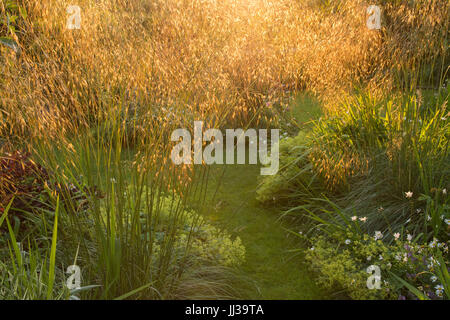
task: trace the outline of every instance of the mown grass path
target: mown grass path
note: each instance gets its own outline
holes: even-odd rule
[[[315,284],[301,256],[288,251],[293,248],[293,235],[289,236],[281,222],[277,219],[279,215],[272,209],[262,207],[255,199],[257,185],[260,172],[258,166],[250,165],[227,165],[223,166],[212,167],[208,183],[208,194],[212,197],[218,188],[215,197],[205,215],[215,224],[241,238],[246,248],[246,261],[240,270],[245,278],[250,280],[239,282],[237,290],[243,299],[322,299],[326,296]]]

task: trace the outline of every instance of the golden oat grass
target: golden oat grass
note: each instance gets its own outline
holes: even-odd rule
[[[383,27],[381,31],[367,30],[367,1],[314,1],[205,0],[201,1],[162,0],[148,1],[102,0],[81,0],[77,2],[82,11],[82,30],[66,30],[66,7],[72,3],[68,0],[38,1],[38,0],[19,1],[28,13],[17,39],[22,49],[21,57],[17,57],[7,48],[1,48],[1,79],[0,83],[1,129],[3,136],[30,137],[36,136],[61,137],[108,118],[111,109],[125,106],[127,118],[131,113],[139,123],[138,135],[151,132],[155,125],[158,130],[190,125],[195,120],[203,120],[210,126],[277,125],[278,117],[289,102],[288,96],[299,90],[309,90],[320,93],[331,101],[360,85],[383,90],[391,90],[402,71],[420,69],[426,60],[437,68],[445,68],[439,60],[446,57],[444,30],[448,27],[448,1],[416,1],[414,5],[386,2],[378,3],[383,9]]]

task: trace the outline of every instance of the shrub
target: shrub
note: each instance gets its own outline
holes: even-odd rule
[[[47,170],[40,165],[31,160],[29,153],[22,153],[18,151],[6,154],[0,157],[0,211],[3,212],[5,207],[12,201],[11,205],[14,212],[14,216],[23,222],[23,212],[31,212],[34,208],[45,207],[48,203],[45,198],[46,198],[45,192],[49,182],[49,176]]]
[[[319,186],[315,181],[314,173],[312,171],[313,167],[309,160],[309,149],[312,142],[305,132],[301,131],[297,136],[282,138],[279,145],[280,163],[279,171],[276,175],[268,176],[263,179],[258,187],[257,194],[257,198],[260,202],[279,203],[288,206],[302,199],[301,193],[304,193],[305,198],[314,195],[316,190]]]
[[[443,260],[442,265],[448,264],[448,243],[439,243],[436,239],[428,245],[422,245],[409,241],[400,239],[391,244],[387,244],[381,240],[367,234],[361,235],[348,231],[334,232],[330,237],[316,236],[310,240],[312,247],[306,254],[306,258],[318,275],[317,282],[329,288],[343,288],[352,299],[401,299],[407,296],[412,299],[416,298],[403,283],[398,281],[398,277],[406,279],[415,286],[419,287],[424,296],[433,299],[442,299],[444,295],[444,289],[439,289],[440,284],[436,275],[440,267],[438,260],[441,256],[440,249],[446,254],[447,260]],[[381,272],[380,289],[369,289],[367,284],[370,274],[365,270],[372,265],[379,267]]]
[[[187,253],[188,259],[195,263],[205,263],[218,266],[239,266],[245,259],[245,248],[242,244],[241,240],[238,236],[233,240],[229,234],[211,225],[201,216],[192,209],[186,208],[179,216],[175,233],[173,262],[169,264],[176,269],[180,267],[178,264],[184,256],[185,252],[186,244],[189,243],[190,247]],[[141,217],[143,225],[143,232],[142,237],[154,237],[153,238],[158,249],[164,241],[167,234],[166,226],[170,224],[171,216],[171,207],[174,202],[180,201],[177,197],[167,196],[161,199],[160,208],[159,222],[157,227],[153,229],[154,236],[147,230],[144,216]]]

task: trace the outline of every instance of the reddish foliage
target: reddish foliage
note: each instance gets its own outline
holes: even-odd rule
[[[13,153],[0,156],[0,211],[3,211],[14,196],[14,200],[12,206],[13,208],[27,211],[34,207],[42,207],[42,203],[39,199],[39,195],[45,190],[45,186],[48,185],[49,177],[46,169],[32,161],[29,153],[22,153],[17,151]]]
[[[102,193],[96,186],[79,188],[72,183],[57,183],[49,175],[48,171],[42,166],[34,162],[30,157],[30,153],[17,152],[0,155],[0,214],[3,213],[7,205],[14,199],[10,211],[8,215],[19,219],[21,231],[27,229],[28,224],[23,213],[24,212],[34,213],[36,209],[43,208],[53,210],[51,198],[47,191],[50,191],[54,196],[59,194],[60,200],[60,205],[65,208],[66,212],[74,214],[87,210],[90,196],[101,198],[105,196]],[[6,228],[3,224],[2,228]]]

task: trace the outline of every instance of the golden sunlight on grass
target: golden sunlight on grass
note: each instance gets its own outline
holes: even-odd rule
[[[450,297],[450,281],[447,270],[450,220],[449,211],[449,71],[448,39],[450,2],[445,0],[0,0],[0,299],[239,299],[304,299],[329,298],[378,299]],[[223,129],[260,133],[259,138],[243,145],[222,137]],[[84,291],[73,291],[66,282],[68,266],[82,266]],[[383,276],[383,290],[372,290],[367,286],[368,268],[378,263]],[[225,165],[218,148],[208,150],[217,158],[210,162],[201,155],[219,139],[227,147]],[[371,4],[380,10],[380,26],[370,28]],[[174,149],[185,158],[200,156],[200,161],[176,163]],[[238,165],[232,164],[235,154],[227,153],[239,144]],[[71,25],[79,7],[80,26]],[[176,134],[176,128],[187,135],[194,131],[194,139]],[[250,165],[240,163],[242,153],[249,158]],[[204,125],[199,133],[193,125],[196,120]],[[209,139],[207,128],[220,132]],[[189,141],[183,149],[175,140]],[[270,168],[263,163],[270,156]],[[269,129],[270,137],[259,132]]]
[[[448,11],[438,9],[447,1],[435,1],[419,9],[401,7],[390,13],[391,18],[398,20],[384,35],[366,28],[365,1],[340,1],[338,5],[321,6],[320,1],[199,1],[161,0],[149,2],[131,1],[79,1],[78,5],[82,8],[82,30],[66,30],[64,12],[70,1],[31,1],[25,3],[28,15],[19,44],[27,49],[18,59],[13,55],[3,55],[2,72],[5,76],[1,84],[4,94],[1,98],[5,109],[2,131],[13,135],[69,132],[106,112],[104,101],[121,99],[130,104],[131,113],[137,110],[144,123],[154,119],[160,124],[160,120],[180,115],[186,119],[203,118],[212,123],[268,123],[276,119],[278,113],[282,110],[291,91],[307,89],[319,92],[338,92],[364,80],[383,88],[390,86],[395,76],[391,65],[396,64],[398,72],[417,61],[420,56],[437,56],[443,48],[433,42],[420,46],[421,41],[433,39],[432,35],[445,29]],[[414,22],[419,28],[411,29]],[[424,53],[416,54],[417,48]]]

